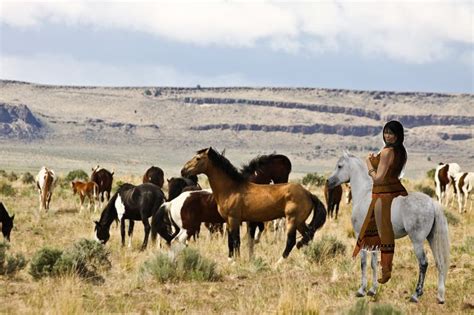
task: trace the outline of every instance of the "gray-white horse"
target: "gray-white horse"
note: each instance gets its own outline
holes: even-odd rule
[[[438,302],[442,304],[445,300],[445,284],[449,262],[450,247],[448,235],[448,225],[441,205],[425,194],[419,193],[409,193],[407,197],[401,196],[397,197],[393,200],[391,208],[391,220],[396,240],[408,235],[413,245],[415,254],[419,263],[419,277],[415,292],[411,297],[410,301],[417,302],[423,293],[423,288],[428,262],[423,246],[424,240],[428,239],[438,270]],[[365,163],[357,157],[345,151],[338,161],[334,172],[329,179],[329,188],[346,182],[350,182],[352,190],[353,204],[351,221],[355,232],[358,236],[369,208],[373,183]],[[361,250],[362,285],[355,294],[359,297],[366,295],[367,281],[366,271],[367,259],[367,250]],[[377,286],[377,251],[372,251],[373,284],[367,294],[372,296],[376,294]]]

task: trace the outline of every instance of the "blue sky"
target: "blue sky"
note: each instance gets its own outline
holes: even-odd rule
[[[0,78],[51,84],[121,86],[262,86],[316,87],[373,90],[422,91],[474,93],[474,6],[472,1],[255,1],[188,1],[178,0],[149,2],[81,1],[0,1]]]

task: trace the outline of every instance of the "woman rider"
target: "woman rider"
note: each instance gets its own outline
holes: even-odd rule
[[[401,195],[406,196],[407,192],[401,183],[399,177],[404,166],[407,160],[407,154],[403,145],[404,137],[404,132],[403,127],[399,121],[390,121],[383,127],[383,138],[385,145],[379,154],[370,153],[366,160],[369,171],[369,176],[373,179],[372,200],[366,217],[361,229],[353,255],[354,258],[362,247],[371,250],[380,248],[381,254],[382,277],[378,279],[378,283],[385,283],[391,278],[392,265],[395,243],[391,220],[391,203],[394,198]]]

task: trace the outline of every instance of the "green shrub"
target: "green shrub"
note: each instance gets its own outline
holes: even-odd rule
[[[7,179],[11,182],[18,180],[18,175],[14,172],[12,170],[12,172],[8,174]]]
[[[414,186],[415,190],[426,194],[431,197],[434,197],[435,195],[435,191],[431,187],[422,185],[423,184],[418,184]]]
[[[303,185],[310,185],[319,186],[317,187],[324,185],[326,181],[326,178],[323,176],[319,175],[316,173],[308,173],[303,177],[302,182]]]
[[[13,186],[8,183],[4,182],[0,182],[0,194],[1,194],[5,196],[10,196],[12,197],[16,195],[16,191],[13,187]]]
[[[78,169],[76,170],[71,171],[66,175],[65,180],[68,183],[74,180],[78,180],[87,181],[89,180],[89,176],[84,170]]]
[[[444,213],[446,217],[447,221],[449,225],[457,226],[460,222],[460,220],[457,215],[456,215],[449,211],[445,210],[444,209]]]
[[[22,175],[21,180],[23,184],[30,184],[35,183],[35,179],[33,175],[31,173],[27,172]]]
[[[374,315],[401,315],[402,313],[401,311],[389,304],[374,304],[371,309],[371,314]]]
[[[430,179],[434,179],[436,169],[434,168],[431,169],[426,172],[426,177]]]
[[[182,280],[195,281],[217,281],[220,277],[216,270],[216,263],[201,256],[196,249],[185,248],[173,258],[161,253],[144,263],[141,268],[141,273],[150,275],[160,282],[169,282]]]
[[[324,236],[320,241],[314,241],[308,246],[304,249],[304,253],[309,260],[317,263],[321,263],[328,259],[330,259],[340,255],[344,255],[346,250],[346,246],[340,241],[336,237],[330,236]]]
[[[0,176],[3,177],[7,177],[7,172],[5,170],[1,169],[0,172]]]
[[[41,279],[43,277],[50,276],[54,276],[54,266],[57,261],[61,256],[63,252],[62,250],[46,247],[44,247],[35,253],[30,263],[30,268],[29,272],[35,280]]]
[[[369,315],[369,308],[368,304],[364,299],[360,299],[352,308],[348,310],[347,315]]]
[[[4,242],[0,242],[0,275],[11,275],[17,272],[22,269],[26,266],[26,260],[23,254],[17,253],[14,255],[7,255],[7,251],[10,247],[9,243]]]

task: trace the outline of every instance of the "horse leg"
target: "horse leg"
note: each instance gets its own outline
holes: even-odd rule
[[[132,239],[134,226],[134,222],[133,220],[129,220],[129,225],[128,234],[129,238],[128,247],[131,248],[132,246]]]
[[[366,295],[367,281],[366,266],[367,268],[367,250],[365,249],[361,249],[359,254],[361,259],[361,286],[356,293],[356,297],[362,297]]]
[[[251,259],[253,258],[254,248],[254,243],[258,242],[257,241],[255,238],[255,234],[257,229],[257,223],[249,222],[247,223],[248,227],[248,243],[249,255],[249,259]]]
[[[336,221],[338,217],[339,207],[339,203],[336,203],[335,216]]]
[[[228,239],[229,243],[229,259],[235,258],[240,256],[240,222],[237,220],[233,218],[229,217],[228,220],[228,231],[229,235]]]
[[[458,207],[459,212],[461,215],[462,211],[462,207],[463,209],[462,204],[463,204],[462,199],[463,195],[460,190],[457,195]]]
[[[296,243],[296,227],[294,221],[295,220],[292,216],[291,218],[287,218],[286,222],[287,232],[287,243],[284,251],[282,255],[276,264],[280,264],[284,260],[282,259],[286,259]]]
[[[259,222],[255,223],[258,228],[258,230],[256,230],[255,239],[255,243],[258,243],[262,234],[264,231],[265,227],[264,222]]]
[[[297,249],[299,249],[303,246],[308,244],[309,241],[311,241],[311,233],[308,227],[305,223],[306,222],[302,222],[301,224],[297,226],[297,229],[303,237],[302,240],[298,241],[296,245]]]
[[[411,297],[409,301],[417,303],[419,300],[419,296],[420,298],[423,294],[423,289],[426,272],[428,267],[428,263],[425,252],[423,246],[423,242],[419,242],[412,240],[413,242],[414,251],[419,263],[419,276],[418,281],[415,292]]]
[[[121,242],[123,248],[125,245],[125,219],[122,218],[122,220],[120,220],[120,226],[121,238]]]
[[[368,296],[375,296],[377,291],[378,283],[377,279],[378,257],[378,252],[376,251],[372,251],[371,254],[371,258],[372,278],[372,286],[367,293]]]
[[[145,234],[144,240],[142,245],[141,250],[142,251],[146,249],[150,232],[151,228],[150,224],[147,218],[142,219],[142,220],[144,226]]]

